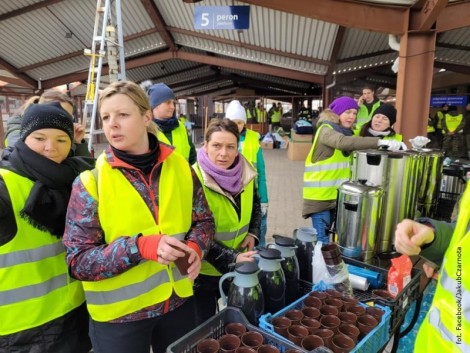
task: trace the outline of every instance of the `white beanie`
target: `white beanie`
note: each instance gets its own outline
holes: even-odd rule
[[[238,100],[234,100],[229,103],[229,104],[226,111],[225,117],[231,120],[241,120],[245,122],[245,124],[247,120],[246,113],[245,109]]]

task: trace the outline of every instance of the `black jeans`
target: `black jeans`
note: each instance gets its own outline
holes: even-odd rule
[[[194,309],[196,320],[197,326],[215,315],[217,311],[217,300],[220,298],[219,285],[220,276],[214,276],[200,275],[195,279],[194,290]],[[227,292],[224,293],[228,294]]]
[[[90,322],[90,336],[93,346],[94,353],[150,353],[150,346],[152,346],[153,353],[165,353],[168,346],[196,327],[194,319],[194,314],[193,310],[194,306],[192,296],[183,305],[172,311],[158,317],[137,321],[122,323],[117,323],[97,322],[91,319]]]

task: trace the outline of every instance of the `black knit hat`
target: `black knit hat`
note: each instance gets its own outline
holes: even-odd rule
[[[72,116],[62,108],[59,102],[52,102],[54,103],[40,104],[33,104],[29,106],[23,114],[20,135],[21,140],[25,141],[26,137],[33,132],[40,129],[45,129],[49,128],[63,130],[69,137],[73,143],[74,129]]]
[[[394,106],[390,104],[386,103],[382,103],[374,112],[374,115],[379,114],[385,115],[390,121],[390,126],[393,126],[396,121],[396,116],[397,112]]]

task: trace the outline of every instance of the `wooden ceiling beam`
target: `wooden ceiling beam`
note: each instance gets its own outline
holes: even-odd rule
[[[64,0],[46,0],[38,2],[32,5],[23,7],[16,10],[11,11],[7,13],[0,15],[0,22],[17,16],[23,15],[29,12],[37,10],[63,1]]]
[[[446,69],[446,70],[467,75],[470,75],[470,67],[468,66],[442,62],[438,61],[434,61],[434,67],[441,69]]]
[[[345,33],[346,29],[346,28],[342,26],[338,26],[338,28],[335,40],[330,58],[331,65],[329,67],[327,72],[327,76],[331,76],[334,69],[338,60],[339,51],[340,51]]]
[[[438,33],[448,31],[465,27],[468,27],[470,23],[470,1],[463,1],[456,3],[449,3],[442,11],[436,22],[436,30]]]
[[[410,22],[409,29],[415,31],[426,31],[431,30],[435,23],[436,23],[437,19],[447,5],[449,0],[438,0],[436,1],[427,1],[422,8],[418,11],[410,11]]]
[[[168,26],[167,29],[171,32],[177,33],[194,37],[206,40],[223,44],[230,45],[247,49],[270,54],[277,55],[290,58],[330,67],[331,65],[330,61],[326,60],[309,57],[302,55],[295,54],[286,52],[283,52],[273,49],[250,44],[214,36],[194,31]]]
[[[358,60],[366,59],[383,55],[394,53],[394,52],[398,54],[398,52],[392,49],[387,49],[385,50],[359,55],[338,60],[337,63],[338,64],[346,63],[351,62]]]
[[[269,75],[307,82],[323,83],[323,75],[308,73],[277,67],[256,63],[239,61],[216,57],[179,51],[175,53],[176,58],[196,62],[228,68],[235,68],[239,70]]]
[[[310,0],[297,0],[293,1],[277,0],[240,0],[240,2],[276,10],[322,21],[338,24],[345,27],[354,28],[397,35],[405,33],[408,27],[408,17],[407,12],[409,11],[407,7],[393,7],[374,4],[370,3],[354,2],[338,0],[333,1],[329,0],[315,0],[314,3]]]
[[[152,54],[132,59],[126,61],[126,70],[128,70],[139,67],[153,64],[157,62],[168,60],[174,58],[171,51],[164,51],[166,52]],[[74,73],[42,81],[42,87],[46,89],[50,88],[64,84],[77,81],[82,81],[87,80],[88,76],[88,71],[81,71],[83,72]],[[109,71],[109,67],[107,65],[103,65],[102,70],[102,76],[107,75]]]
[[[22,86],[26,86],[32,88],[37,88],[38,84],[36,80],[25,74],[18,71],[19,70],[8,62],[1,58],[0,59],[0,65],[7,71],[23,82]]]
[[[170,50],[174,51],[179,50],[171,34],[168,30],[165,22],[160,12],[155,4],[154,0],[141,0],[142,5],[143,5],[151,19],[158,31],[160,35],[163,39]]]

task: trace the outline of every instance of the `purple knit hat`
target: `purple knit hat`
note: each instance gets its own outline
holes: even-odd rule
[[[350,109],[354,109],[358,110],[358,108],[359,108],[357,103],[353,98],[345,96],[341,96],[343,97],[336,98],[328,107],[330,109],[337,115],[339,116],[340,115],[344,112]]]

